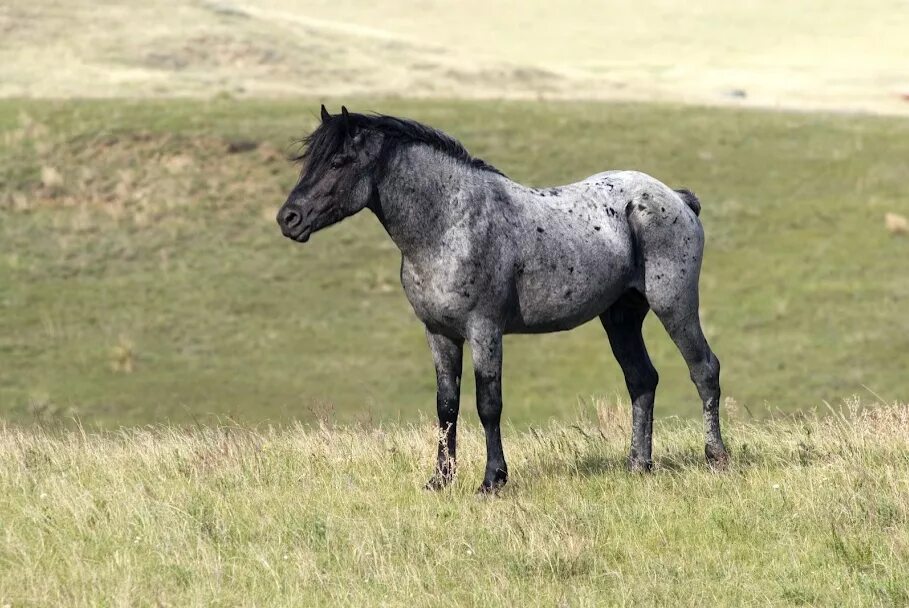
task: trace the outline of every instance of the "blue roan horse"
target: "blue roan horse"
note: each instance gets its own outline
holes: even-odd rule
[[[276,217],[284,235],[303,244],[313,233],[369,207],[402,253],[401,282],[417,317],[424,323],[437,375],[437,408],[440,432],[436,470],[426,487],[437,490],[450,482],[454,474],[463,344],[470,344],[475,373],[478,411],[486,434],[487,462],[481,492],[495,491],[508,480],[501,438],[503,334],[569,330],[599,316],[624,375],[633,406],[633,426],[629,462],[632,471],[651,468],[653,406],[658,378],[642,339],[642,322],[650,309],[655,312],[684,357],[703,403],[707,463],[722,468],[728,460],[719,425],[719,361],[710,348],[700,326],[698,283],[704,240],[697,197],[685,190],[675,190],[639,171],[608,171],[569,185],[541,190],[517,184],[488,164],[471,156],[459,142],[439,131],[413,121],[388,116],[347,113],[332,116],[322,107],[320,126],[306,138],[301,177]]]

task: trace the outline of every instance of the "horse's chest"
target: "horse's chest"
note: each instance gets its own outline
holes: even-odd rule
[[[476,306],[478,300],[477,277],[465,266],[449,260],[439,259],[420,264],[413,263],[405,258],[402,263],[401,278],[405,293],[417,317],[429,326],[460,331],[463,327],[469,314]]]

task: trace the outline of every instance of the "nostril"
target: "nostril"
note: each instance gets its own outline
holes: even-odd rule
[[[284,214],[283,219],[285,227],[292,229],[296,228],[302,221],[302,214],[297,211],[291,209],[287,209]]]

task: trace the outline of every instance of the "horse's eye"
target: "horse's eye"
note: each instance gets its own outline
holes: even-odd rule
[[[342,154],[333,158],[331,162],[331,166],[335,168],[341,167],[347,164],[353,160],[353,157],[347,154]]]

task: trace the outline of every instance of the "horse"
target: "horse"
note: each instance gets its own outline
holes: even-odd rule
[[[699,318],[699,277],[704,245],[699,199],[688,190],[672,188],[638,171],[610,170],[564,186],[538,189],[515,182],[487,162],[472,156],[460,142],[441,131],[412,120],[385,115],[352,113],[342,106],[340,114],[331,115],[322,104],[320,125],[302,141],[303,153],[292,159],[302,163],[299,178],[276,217],[284,237],[305,244],[312,234],[366,209],[371,210],[401,253],[400,282],[416,316],[424,325],[437,379],[436,401],[439,429],[437,460],[426,489],[437,490],[446,487],[455,476],[457,427],[464,343],[470,346],[476,382],[476,404],[485,435],[487,458],[480,493],[495,493],[507,482],[508,470],[501,439],[503,335],[565,331],[599,317],[625,379],[632,406],[632,429],[628,468],[641,473],[652,469],[652,433],[654,401],[658,378],[642,337],[642,322],[652,309],[684,358],[703,404],[706,461],[713,468],[724,469],[729,458],[719,430],[720,364],[705,338]]]

